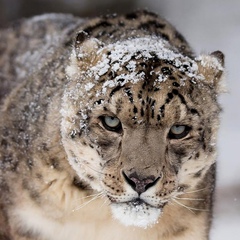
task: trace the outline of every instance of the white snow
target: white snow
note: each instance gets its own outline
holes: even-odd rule
[[[86,83],[85,85],[85,89],[86,91],[90,91],[94,86],[94,84],[92,83]]]
[[[213,58],[208,55],[204,56],[200,56],[199,59],[201,61],[201,65],[204,67],[210,67],[214,69],[217,69],[223,71],[224,69],[220,63],[216,58]]]

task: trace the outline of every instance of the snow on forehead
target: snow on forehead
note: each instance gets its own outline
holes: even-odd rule
[[[131,58],[134,54],[139,53],[139,57],[143,57],[147,59],[149,59],[153,58],[152,54],[150,53],[154,53],[161,59],[165,59],[172,60],[181,56],[183,56],[177,53],[175,53],[169,49],[168,43],[156,37],[144,37],[146,38],[141,38],[129,39],[121,42],[119,41],[115,43],[108,46],[108,49],[112,49],[112,51],[110,55],[110,57],[113,62],[122,59],[122,62],[125,62],[131,59]]]
[[[147,36],[149,37],[134,38],[110,44],[98,50],[96,54],[101,56],[100,60],[93,66],[89,69],[88,74],[92,76],[96,81],[110,70],[113,72],[121,71],[123,66],[125,66],[126,71],[123,71],[114,78],[110,79],[106,79],[103,85],[102,89],[102,93],[106,92],[107,88],[112,88],[118,85],[124,85],[129,82],[136,83],[143,79],[144,79],[145,72],[138,73],[136,66],[137,63],[136,60],[141,58],[146,62],[156,56],[160,59],[172,61],[179,71],[184,71],[188,77],[195,77],[198,68],[196,62],[188,57],[184,56],[175,50],[171,49],[169,43],[159,38],[155,37],[151,37]],[[159,75],[155,82],[161,82],[166,80],[168,76],[164,76],[160,71],[155,73]],[[188,71],[186,73],[186,66],[188,67]],[[117,81],[121,78],[121,82]],[[184,64],[185,68],[182,68]]]
[[[106,47],[98,50],[97,54],[102,56],[99,62],[94,66],[90,69],[94,72],[99,76],[104,75],[111,67],[111,70],[116,71],[120,69],[123,64],[129,62],[128,66],[127,66],[129,70],[134,70],[136,62],[132,60],[132,56],[135,56],[135,59],[142,58],[146,61],[149,59],[154,58],[154,55],[161,59],[166,60],[173,61],[176,67],[181,67],[181,65],[185,65],[189,66],[189,73],[194,73],[197,69],[197,64],[193,60],[186,56],[184,56],[178,52],[174,52],[170,47],[169,43],[157,37],[151,37],[147,37],[139,38],[135,38],[117,42],[112,44],[107,45]],[[110,54],[102,54],[107,48]]]

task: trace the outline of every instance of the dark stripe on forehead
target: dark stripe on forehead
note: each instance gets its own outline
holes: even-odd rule
[[[145,116],[144,115],[144,110],[142,106],[141,108],[141,117]]]
[[[122,86],[120,86],[120,85],[116,87],[111,91],[109,96],[111,97],[118,91],[122,88],[124,87]]]
[[[124,91],[127,95],[129,99],[130,102],[133,103],[133,95],[130,88],[125,88]]]
[[[135,114],[138,113],[138,110],[136,106],[134,105],[133,111]]]
[[[187,106],[187,104],[183,95],[179,94],[178,96],[183,104]]]
[[[151,117],[154,118],[155,105],[156,101],[157,100],[153,100],[151,103],[150,108],[151,106]]]
[[[185,99],[183,95],[179,93],[177,89],[173,89],[172,92],[172,93],[180,98],[181,102],[187,106]]]
[[[140,90],[138,94],[138,98],[141,99],[142,99],[142,91]]]
[[[160,117],[164,117],[165,105],[165,104],[161,106],[159,110],[160,114]]]
[[[180,99],[181,103],[185,105],[188,110],[190,109],[187,104],[185,98],[181,95],[177,89],[173,89],[172,92],[168,93],[167,96],[167,97],[164,104],[159,108],[159,114],[157,115],[157,119],[159,122],[162,117],[163,119],[165,115],[164,113],[165,109],[165,105],[170,103],[174,97],[174,95],[178,97]],[[195,114],[195,110],[194,108],[192,113]]]

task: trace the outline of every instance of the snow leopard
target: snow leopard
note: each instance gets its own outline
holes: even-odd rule
[[[216,174],[216,146],[221,108],[217,97],[221,94],[224,75],[224,54],[220,51],[197,55],[178,31],[164,19],[152,12],[142,10],[122,15],[110,14],[89,19],[83,19],[67,14],[47,14],[20,20],[1,30],[0,37],[0,117],[0,240],[81,240],[135,240],[208,240],[213,212],[213,203]]]

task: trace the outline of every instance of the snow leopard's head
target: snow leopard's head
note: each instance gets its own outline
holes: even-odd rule
[[[107,45],[94,38],[84,37],[85,33],[81,32],[72,54],[71,62],[67,70],[69,82],[64,94],[62,108],[62,134],[63,144],[67,153],[69,162],[80,178],[87,182],[92,188],[104,194],[110,201],[114,217],[120,220],[123,224],[147,227],[157,222],[166,205],[183,204],[179,198],[185,199],[190,198],[188,194],[198,188],[209,171],[214,166],[215,156],[216,133],[218,126],[218,115],[220,110],[216,99],[219,91],[219,85],[223,70],[223,57],[221,53],[217,52],[194,59],[182,55],[167,42],[158,37],[147,36],[128,39]],[[193,210],[199,208],[199,202],[191,201],[189,208]],[[196,191],[194,199],[199,195]],[[204,187],[209,188],[206,182]]]

